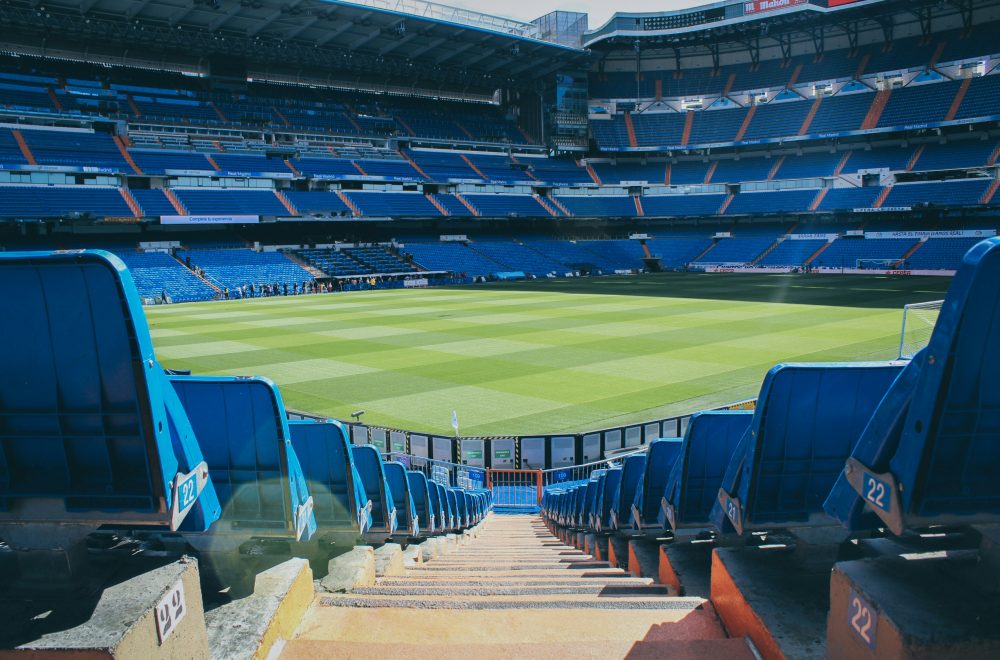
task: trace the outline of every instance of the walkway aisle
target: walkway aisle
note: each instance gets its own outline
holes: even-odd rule
[[[709,602],[696,598],[669,597],[665,587],[654,585],[650,579],[636,579],[554,539],[537,516],[492,515],[483,524],[478,537],[452,553],[408,569],[405,577],[381,579],[375,587],[350,594],[319,596],[300,624],[295,639],[285,645],[281,658],[409,658],[480,660],[488,658],[722,658],[733,660],[752,657],[742,639],[727,639]]]

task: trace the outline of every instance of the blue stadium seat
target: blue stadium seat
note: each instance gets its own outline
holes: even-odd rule
[[[49,549],[49,543],[68,543],[74,529],[80,533],[78,540],[100,525],[147,526],[164,530],[205,531],[222,514],[213,476],[202,454],[206,440],[197,435],[154,355],[148,327],[130,274],[120,260],[102,250],[53,253],[0,253],[0,265],[9,311],[0,317],[0,369],[4,374],[0,389],[0,535],[13,549]],[[59,525],[63,526],[59,542],[54,533]]]
[[[314,512],[320,534],[347,532],[357,537],[366,533],[371,524],[371,504],[354,463],[347,432],[341,424],[333,420],[321,421],[289,421],[293,449],[301,462],[303,473],[314,502]]]
[[[460,530],[462,526],[462,518],[457,499],[455,489],[442,485],[443,492],[448,507],[449,523],[449,530],[454,531]]]
[[[407,470],[407,477],[409,488],[415,509],[416,518],[421,526],[418,533],[426,536],[436,533],[440,518],[435,509],[436,500],[436,490],[431,487],[425,474],[419,471]],[[434,490],[435,497],[430,493]]]
[[[594,470],[591,474],[586,486],[584,508],[580,520],[580,526],[593,530],[593,520],[596,510],[596,505],[600,479],[604,474],[606,470]]]
[[[610,516],[611,528],[617,530],[625,530],[631,513],[631,505],[634,501],[636,489],[643,474],[646,458],[645,454],[637,454],[626,457],[622,466],[622,475],[619,483],[619,487],[614,496],[611,507]]]
[[[712,524],[720,533],[744,534],[750,531],[828,526],[834,522],[823,514],[822,504],[842,469],[851,449],[903,365],[899,362],[783,364],[770,369],[762,384],[753,421],[732,455],[710,516]]]
[[[350,447],[354,461],[366,492],[371,501],[371,527],[369,531],[369,539],[376,542],[384,541],[397,532],[397,513],[391,489],[387,482],[382,459],[377,449],[370,445],[359,445]]]
[[[231,550],[250,537],[272,537],[301,541],[310,540],[318,527],[313,511],[314,503],[293,447],[285,409],[278,389],[271,381],[260,377],[205,377],[173,376],[169,378],[188,415],[211,472],[224,511],[218,522],[205,534],[187,536],[192,546],[201,551]]]
[[[593,503],[588,514],[587,526],[596,533],[600,531],[601,525],[602,503],[603,494],[606,482],[608,471],[607,469],[598,471],[597,480]]]
[[[598,500],[595,518],[594,528],[597,533],[601,533],[612,530],[610,518],[613,501],[619,487],[623,470],[619,467],[608,468],[603,479],[599,485]]]
[[[643,472],[637,485],[631,508],[630,526],[636,531],[651,528],[663,529],[657,520],[661,501],[668,477],[676,461],[681,454],[682,439],[678,438],[657,439],[648,445],[646,459]]]
[[[827,498],[824,510],[852,530],[887,527],[896,534],[927,525],[995,523],[1000,519],[1000,481],[996,478],[1000,464],[1000,417],[995,377],[1000,344],[997,301],[1000,296],[1000,238],[991,238],[976,245],[966,254],[950,288],[928,346],[912,360],[885,396],[847,461],[846,468]]]
[[[433,533],[439,534],[447,531],[449,524],[447,508],[447,498],[442,496],[443,487],[439,484],[428,478],[427,477],[426,482],[428,493],[428,498],[429,514],[434,515],[434,526]]]
[[[465,529],[471,525],[470,520],[470,514],[466,497],[462,488],[453,487],[449,489],[455,499],[455,507],[457,512],[458,522],[458,528]]]
[[[753,418],[753,411],[702,411],[691,416],[686,430],[680,455],[668,475],[661,500],[658,521],[663,528],[673,530],[675,534],[682,529],[707,528],[712,507],[718,496],[718,491],[731,456],[740,440],[748,429]]]
[[[394,461],[386,461],[383,465],[386,481],[389,487],[397,515],[397,535],[415,537],[419,532],[419,520],[417,516],[415,503],[410,489],[409,482],[405,466],[401,463]]]

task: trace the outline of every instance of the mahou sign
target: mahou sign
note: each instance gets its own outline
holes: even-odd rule
[[[754,14],[772,11],[801,4],[805,4],[808,0],[753,0],[744,2],[744,15]]]

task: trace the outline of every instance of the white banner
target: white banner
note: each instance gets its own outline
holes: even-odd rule
[[[429,286],[429,280],[426,278],[418,278],[412,279],[404,280],[404,288],[420,288]]]
[[[791,234],[788,238],[791,240],[833,240],[839,237],[839,235],[835,233],[829,234],[813,233],[815,234]]]
[[[792,272],[793,267],[757,267],[725,266],[706,266],[704,272],[708,273],[754,273],[758,274],[779,273],[787,273]]]
[[[957,271],[951,270],[900,270],[878,269],[838,268],[815,268],[810,272],[821,274],[843,274],[866,275],[926,276],[954,276]]]
[[[888,207],[872,208],[866,207],[854,208],[852,212],[859,213],[869,213],[892,212],[908,212],[912,210],[912,207],[908,206],[900,206],[898,207]]]
[[[996,229],[979,229],[977,230],[954,230],[932,231],[902,231],[880,232],[865,232],[865,238],[878,239],[911,238],[917,239],[926,237],[929,238],[986,238],[996,236]]]
[[[260,216],[256,215],[165,215],[160,217],[160,223],[166,225],[207,224],[257,224],[260,220]]]

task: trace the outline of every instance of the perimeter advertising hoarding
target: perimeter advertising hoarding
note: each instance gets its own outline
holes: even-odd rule
[[[809,0],[749,0],[744,3],[744,15],[750,15],[768,12],[793,6],[802,4],[806,4]]]
[[[160,217],[160,223],[165,225],[188,224],[257,224],[260,220],[260,216],[256,215],[164,215]]]

